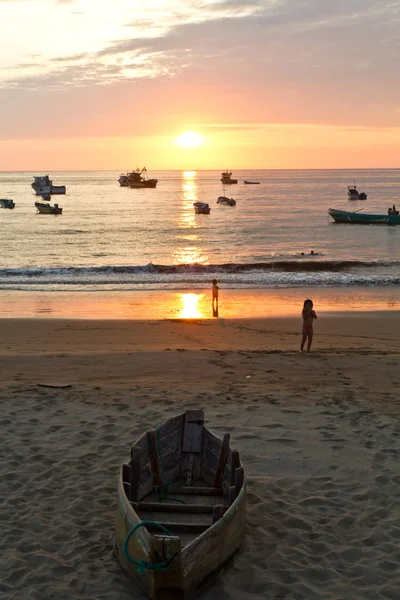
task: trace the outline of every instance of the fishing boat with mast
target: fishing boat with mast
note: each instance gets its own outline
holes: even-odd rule
[[[155,188],[158,182],[158,179],[147,179],[147,170],[145,166],[141,170],[138,168],[134,171],[129,172],[125,175],[121,175],[119,179],[120,185],[124,187],[128,186],[135,189],[146,188]]]
[[[230,448],[230,434],[226,434],[221,439],[204,426],[204,411],[195,409],[171,418],[156,428],[143,434],[131,448],[130,460],[121,467],[118,484],[117,514],[115,536],[115,552],[122,566],[152,600],[178,599],[185,600],[191,598],[234,554],[244,541],[246,522],[246,487],[244,470],[237,451]]]
[[[351,200],[366,200],[367,198],[367,194],[363,192],[359,192],[356,187],[355,180],[353,186],[348,186],[348,199]]]
[[[237,184],[238,182],[238,180],[236,179],[232,179],[232,172],[226,171],[221,174],[221,181],[224,185],[228,185]]]

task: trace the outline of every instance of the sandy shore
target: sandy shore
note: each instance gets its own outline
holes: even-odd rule
[[[114,560],[112,545],[118,471],[137,435],[189,407],[204,407],[209,426],[219,433],[230,431],[233,445],[240,451],[248,476],[248,528],[245,545],[235,562],[202,597],[206,600],[273,599],[295,600],[396,598],[400,588],[399,553],[400,431],[399,416],[400,396],[400,318],[398,312],[325,315],[316,322],[313,354],[299,354],[300,330],[299,318],[138,321],[108,321],[57,319],[1,319],[0,353],[1,501],[0,594],[8,600],[79,599],[129,600],[143,597]],[[38,387],[38,383],[67,384],[65,389]]]

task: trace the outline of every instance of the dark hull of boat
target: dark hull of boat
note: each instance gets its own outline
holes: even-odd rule
[[[53,206],[45,203],[35,202],[35,206],[37,209],[38,213],[43,214],[62,214],[62,208],[57,206]]]
[[[221,440],[204,426],[204,412],[200,410],[190,410],[167,421],[155,430],[146,433],[132,446],[130,462],[122,466],[119,479],[115,543],[116,554],[123,567],[152,600],[172,598],[189,599],[207,582],[238,549],[244,540],[246,523],[246,489],[244,472],[238,452],[229,448],[229,433]]]
[[[400,225],[400,215],[386,215],[359,213],[343,211],[333,209],[329,209],[328,212],[335,222],[345,224],[359,224],[376,225],[380,224],[389,225]]]
[[[253,185],[260,184],[260,182],[258,182],[248,181],[244,180],[244,184]]]
[[[218,197],[217,202],[219,204],[230,206],[236,206],[236,200],[224,196],[222,197]]]
[[[227,180],[225,179],[221,179],[221,182],[225,185],[237,184],[238,182],[238,180],[232,179]]]
[[[5,199],[0,199],[0,208],[10,209],[14,209],[15,205],[15,204],[13,200]]]
[[[139,182],[128,182],[129,187],[133,189],[151,188],[155,188],[157,184],[158,180],[156,179],[148,179],[150,180],[146,180]]]

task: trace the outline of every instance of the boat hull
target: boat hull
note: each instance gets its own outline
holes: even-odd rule
[[[233,554],[238,550],[244,539],[246,523],[246,488],[244,474],[237,452],[229,448],[229,433],[221,440],[204,427],[204,411],[191,410],[166,422],[155,431],[147,432],[132,447],[130,464],[122,467],[119,479],[115,539],[115,552],[122,566],[152,600],[165,600],[169,598],[189,599],[213,577]],[[151,563],[169,560],[168,568],[163,571],[155,569],[138,569],[129,559],[124,549],[125,545],[128,553],[136,561]],[[162,477],[165,483],[173,483],[173,487],[169,487],[164,503],[147,500],[155,497],[154,486],[161,483]],[[175,527],[171,537],[154,528],[149,519],[149,514],[152,521],[158,522],[163,518],[172,520],[168,527]],[[141,527],[126,541],[131,529],[144,521],[146,525]],[[211,525],[200,525],[209,518]],[[187,484],[188,475],[195,476]],[[173,515],[169,515],[169,510],[175,511]],[[186,483],[175,483],[178,479]],[[183,521],[178,520],[181,514]]]
[[[133,189],[150,188],[155,188],[157,184],[158,180],[156,179],[148,179],[150,180],[146,180],[139,182],[128,182],[129,187]]]
[[[252,185],[256,185],[261,183],[259,182],[248,181],[244,180],[244,184]]]
[[[328,213],[337,223],[352,224],[377,224],[396,225],[400,225],[400,215],[392,215],[366,214],[330,209],[329,208]]]
[[[0,208],[13,209],[14,209],[15,205],[14,201],[9,199],[0,199]]]
[[[35,206],[37,209],[38,213],[43,214],[62,214],[62,208],[56,205],[53,206],[45,203],[35,202]]]
[[[236,206],[236,200],[223,196],[219,197],[218,196],[217,203],[220,204],[230,206]]]

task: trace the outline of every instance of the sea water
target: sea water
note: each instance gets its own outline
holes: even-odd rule
[[[156,189],[133,189],[119,187],[119,172],[49,172],[54,185],[67,185],[67,194],[51,198],[63,208],[62,216],[37,214],[34,203],[37,199],[30,185],[34,175],[46,174],[41,172],[0,172],[0,197],[13,199],[16,204],[15,210],[0,209],[1,252],[0,273],[0,290],[61,292],[159,290],[196,289],[208,287],[215,277],[225,289],[300,288],[355,286],[367,288],[395,286],[400,283],[400,226],[335,224],[326,211],[331,208],[384,214],[391,205],[400,203],[400,170],[238,170],[233,173],[239,184],[222,187],[220,171],[149,171],[149,177],[159,179]],[[368,194],[367,201],[349,201],[346,188],[355,180],[359,190]],[[196,215],[192,204],[198,201],[210,203],[210,215]],[[236,207],[219,206],[216,201],[221,194],[237,200]],[[245,180],[260,181],[259,185],[244,185]]]

